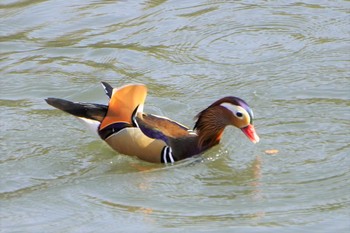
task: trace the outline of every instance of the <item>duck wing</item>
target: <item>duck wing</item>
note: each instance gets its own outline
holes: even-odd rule
[[[112,89],[110,85],[104,82],[103,85],[108,96],[110,96],[110,100],[108,106],[108,110],[106,116],[101,123],[100,129],[106,128],[106,127],[115,123],[125,123],[133,125],[132,119],[135,112],[138,111],[142,111],[143,107],[147,94],[147,90],[146,86],[141,84],[137,84],[127,85],[120,88],[116,88]]]
[[[161,140],[165,142],[167,146],[171,148],[171,152],[175,160],[176,161],[187,158],[200,153],[203,149],[198,146],[198,136],[196,133],[185,126],[177,122],[164,117],[162,117],[150,114],[141,113],[137,113],[135,117],[134,117],[138,127],[141,129],[142,133],[151,138]]]
[[[190,136],[192,132],[189,128],[177,122],[167,118],[150,114],[143,113],[139,113],[135,115],[135,120],[137,125],[145,135],[151,138],[158,139],[163,141],[169,145],[170,143],[170,139],[182,138]]]

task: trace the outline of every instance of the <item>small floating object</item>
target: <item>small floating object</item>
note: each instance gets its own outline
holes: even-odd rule
[[[274,155],[278,153],[280,151],[276,149],[269,149],[264,151],[266,153],[264,154],[273,155]]]

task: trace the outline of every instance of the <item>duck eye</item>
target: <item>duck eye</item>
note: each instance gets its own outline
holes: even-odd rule
[[[236,116],[239,118],[243,117],[243,113],[239,112],[236,112]]]

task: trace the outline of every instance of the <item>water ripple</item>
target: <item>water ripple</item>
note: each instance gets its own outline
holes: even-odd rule
[[[181,231],[239,231],[243,232],[270,231],[288,232],[301,230],[339,232],[349,229],[347,218],[350,202],[349,192],[349,91],[348,46],[349,40],[348,11],[344,2],[320,2],[314,3],[267,1],[256,4],[251,2],[203,1],[172,2],[159,0],[137,1],[38,1],[7,1],[0,4],[2,10],[0,40],[2,53],[0,66],[1,148],[1,205],[6,211],[0,212],[2,228],[11,231],[39,232],[44,230],[79,232],[107,232],[113,229],[130,232],[140,229],[151,232],[177,229]],[[114,152],[96,137],[89,134],[74,118],[47,106],[43,99],[50,95],[80,101],[106,103],[107,99],[98,83],[103,80],[117,86],[131,82],[147,83],[149,90],[146,111],[168,116],[192,126],[192,116],[222,96],[229,95],[239,96],[248,101],[256,116],[255,123],[262,142],[253,146],[240,131],[232,128],[226,130],[221,144],[199,157],[168,166],[149,164]],[[278,154],[268,155],[264,150],[275,149]]]

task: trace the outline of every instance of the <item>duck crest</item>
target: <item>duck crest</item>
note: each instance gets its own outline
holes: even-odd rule
[[[245,101],[237,97],[232,96],[228,96],[218,100],[202,111],[196,116],[197,120],[194,129],[197,133],[199,138],[198,143],[201,148],[205,149],[215,145],[219,143],[222,136],[224,130],[226,126],[231,124],[230,122],[232,119],[232,112],[228,111],[228,109],[224,107],[226,104],[234,106],[239,106],[243,108],[247,111],[250,116],[251,122],[253,118],[253,114],[248,105]]]
[[[225,127],[227,123],[224,117],[222,117],[222,114],[225,114],[220,106],[211,106],[206,109],[200,112],[196,117],[197,121],[194,127],[198,135],[199,140],[198,141],[198,146],[203,149],[215,145],[219,143]]]

